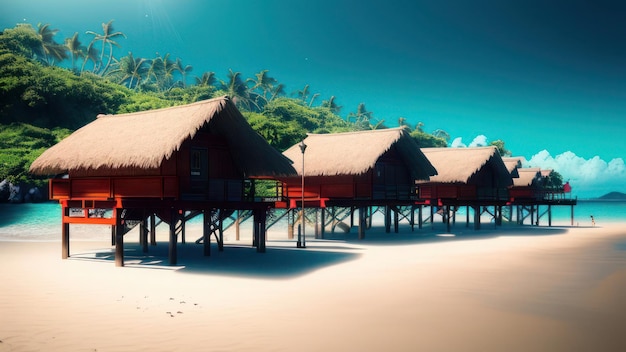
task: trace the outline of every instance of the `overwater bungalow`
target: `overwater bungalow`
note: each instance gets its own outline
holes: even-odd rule
[[[433,207],[439,207],[443,209],[444,219],[447,223],[449,229],[450,219],[449,214],[461,206],[474,208],[474,225],[476,229],[480,228],[480,215],[490,207],[494,208],[493,216],[497,222],[501,214],[501,208],[508,200],[508,187],[513,184],[511,173],[505,165],[496,147],[490,147],[462,148],[422,148],[422,151],[439,173],[435,176],[431,177],[429,181],[418,181],[419,197],[427,205],[431,205],[431,222],[433,214]],[[469,224],[469,210],[467,214]]]
[[[290,199],[292,209],[303,205],[308,208],[321,209],[321,235],[328,221],[324,218],[329,215],[328,222],[332,223],[338,221],[335,213],[323,211],[327,209],[347,208],[351,216],[354,209],[359,208],[359,236],[363,239],[365,228],[365,214],[368,208],[374,206],[386,206],[388,210],[401,205],[410,205],[416,198],[415,180],[427,180],[438,173],[421,151],[414,139],[402,128],[387,129],[328,134],[308,134],[302,143],[294,145],[282,153],[294,162],[293,166],[299,174],[295,177],[280,177],[284,184],[284,195]]]
[[[269,201],[257,196],[254,185],[256,179],[273,179],[296,174],[291,162],[254,131],[228,97],[221,97],[191,104],[155,110],[115,115],[101,115],[46,151],[32,163],[30,172],[40,175],[58,175],[49,182],[49,199],[58,200],[62,207],[62,258],[70,256],[70,224],[104,224],[112,226],[112,241],[115,245],[115,259],[118,266],[124,266],[123,239],[132,224],[139,224],[141,241],[147,251],[147,233],[151,232],[153,243],[155,215],[170,226],[169,260],[172,265],[177,262],[176,249],[179,234],[184,235],[185,220],[203,214],[205,254],[210,252],[210,238],[213,233],[222,249],[221,221],[235,209],[247,209],[254,213],[254,241],[258,251],[264,251],[266,211],[280,197],[280,187],[276,187],[276,195]]]
[[[518,168],[519,177],[514,179],[514,184],[509,188],[510,204],[516,208],[517,212],[517,223],[522,224],[526,219],[530,219],[531,224],[538,225],[542,216],[547,215],[548,219],[548,225],[551,226],[552,205],[567,205],[571,206],[571,224],[573,224],[574,211],[574,207],[577,203],[577,199],[566,198],[566,194],[571,191],[569,184],[563,185],[553,185],[551,181],[553,174],[553,170],[549,169],[533,168]],[[542,212],[540,206],[545,206],[545,210]]]

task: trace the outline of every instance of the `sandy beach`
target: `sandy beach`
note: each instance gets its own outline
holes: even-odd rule
[[[381,228],[368,233],[366,240],[359,241],[354,233],[325,240],[308,239],[306,249],[297,249],[283,231],[269,232],[267,252],[259,255],[250,245],[249,237],[236,242],[228,233],[224,253],[214,247],[210,257],[202,257],[202,246],[193,243],[194,235],[187,235],[188,244],[179,244],[179,266],[168,266],[166,236],[144,256],[132,232],[126,236],[126,268],[115,268],[106,230],[99,234],[91,228],[73,232],[71,259],[61,260],[60,241],[0,242],[0,282],[0,351],[429,351],[626,351],[626,230],[618,224],[601,227],[551,227],[512,226],[474,230],[456,227],[454,237],[431,230],[385,234]],[[83,240],[80,231],[90,232]]]

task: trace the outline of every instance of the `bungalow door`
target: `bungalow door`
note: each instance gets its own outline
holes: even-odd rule
[[[193,147],[190,151],[190,178],[191,188],[192,192],[204,193],[207,189],[208,185],[208,148],[201,148]]]

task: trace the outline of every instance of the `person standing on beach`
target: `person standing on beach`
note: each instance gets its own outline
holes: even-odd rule
[[[592,226],[596,227],[595,226],[595,220],[593,215],[589,216],[591,217],[591,220]]]

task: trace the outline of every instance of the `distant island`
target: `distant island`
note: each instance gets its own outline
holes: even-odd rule
[[[626,195],[625,193],[617,192],[610,192],[596,199],[605,200],[626,200]]]

